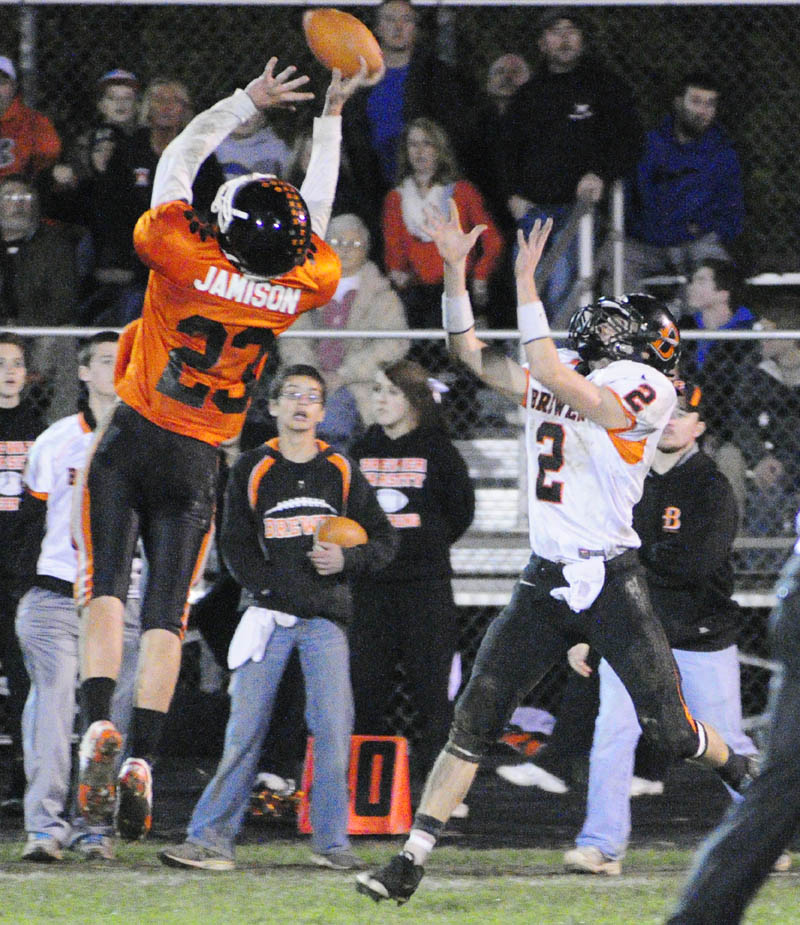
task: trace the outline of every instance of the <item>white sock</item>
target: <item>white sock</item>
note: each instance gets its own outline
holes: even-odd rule
[[[423,866],[436,843],[436,839],[430,834],[420,829],[412,828],[408,838],[403,847],[403,851],[411,855],[416,865]]]

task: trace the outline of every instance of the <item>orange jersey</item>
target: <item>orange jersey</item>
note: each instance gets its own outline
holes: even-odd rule
[[[222,253],[209,225],[202,223],[190,205],[179,200],[160,205],[141,216],[134,230],[134,242],[138,255],[151,270],[140,324],[134,329],[132,343],[124,343],[130,358],[115,385],[120,398],[149,420],[167,430],[217,445],[237,435],[242,427],[252,385],[259,375],[274,340],[305,312],[327,303],[334,293],[340,276],[340,262],[334,251],[314,234],[315,254],[302,265],[274,280],[260,281],[241,275]]]

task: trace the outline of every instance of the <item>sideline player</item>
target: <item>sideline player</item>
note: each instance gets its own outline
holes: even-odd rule
[[[300,89],[309,81],[291,65],[275,75],[276,60],[273,56],[260,76],[196,117],[164,151],[156,171],[151,208],[139,220],[133,234],[137,253],[151,271],[141,316],[120,348],[128,361],[116,384],[120,403],[101,426],[78,499],[76,530],[80,566],[75,596],[84,610],[81,631],[82,699],[88,728],[81,742],[79,801],[88,823],[104,821],[117,803],[117,827],[124,838],[139,838],[149,830],[152,786],[150,766],[178,678],[190,583],[201,565],[210,534],[217,473],[218,445],[240,432],[253,384],[276,337],[306,311],[327,303],[338,285],[340,261],[323,240],[338,178],[342,106],[364,79],[366,64],[348,81],[334,70],[321,117],[315,120],[311,161],[300,191],[270,175],[250,174],[222,184],[211,207],[217,223],[207,223],[191,206],[191,183],[202,161],[231,130],[263,109],[291,107],[314,96]],[[142,639],[127,760],[120,771],[118,801],[113,766],[122,741],[108,716],[120,663],[123,612],[133,548],[140,533],[150,571],[142,603]]]
[[[26,786],[24,798],[24,819],[27,838],[22,860],[47,863],[61,859],[64,845],[87,859],[106,860],[113,858],[113,844],[107,827],[87,829],[84,819],[66,813],[72,763],[71,750],[79,656],[79,617],[72,594],[78,560],[71,538],[70,523],[75,474],[84,467],[97,423],[115,403],[114,374],[118,333],[103,330],[89,338],[78,350],[79,375],[85,389],[85,398],[79,401],[79,411],[56,422],[37,438],[28,456],[24,476],[26,491],[20,507],[20,526],[14,537],[14,557],[28,587],[17,608],[16,629],[32,684],[23,715]],[[133,574],[125,615],[124,656],[112,708],[117,728],[127,730],[134,684],[139,635],[138,562]]]
[[[694,720],[685,705],[667,638],[650,605],[643,571],[638,559],[639,540],[632,527],[632,511],[677,397],[668,376],[679,358],[679,332],[670,314],[657,300],[640,294],[598,301],[575,312],[570,324],[570,344],[578,353],[559,354],[550,336],[548,323],[534,283],[534,274],[553,223],[536,221],[527,240],[519,232],[516,265],[518,325],[529,369],[488,350],[477,337],[465,281],[465,258],[482,229],[461,232],[456,206],[451,203],[450,217],[428,214],[428,229],[445,261],[444,323],[451,351],[484,381],[526,407],[531,558],[516,585],[510,602],[491,624],[481,644],[468,685],[458,701],[448,742],[431,771],[404,850],[379,871],[359,874],[356,888],[374,899],[408,900],[422,879],[424,864],[454,808],[464,800],[487,748],[498,739],[516,704],[576,642],[588,642],[610,662],[631,694],[643,729],[677,758],[695,758],[716,768],[726,782],[738,788],[749,773],[747,759],[733,753],[712,728]]]
[[[797,758],[800,747],[800,552],[799,539],[779,576],[776,588],[777,604],[769,620],[773,658],[781,664],[771,692],[768,712],[771,717],[764,763],[759,776],[747,790],[741,803],[733,806],[724,820],[699,851],[691,874],[669,925],[736,925],[800,825],[800,764]],[[796,526],[800,534],[800,516],[798,512]]]

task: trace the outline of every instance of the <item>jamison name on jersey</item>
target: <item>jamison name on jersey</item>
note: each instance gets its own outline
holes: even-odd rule
[[[263,308],[289,315],[296,315],[302,291],[298,288],[287,287],[279,284],[262,281],[210,265],[205,280],[195,278],[193,284],[195,289],[228,300],[258,308]]]

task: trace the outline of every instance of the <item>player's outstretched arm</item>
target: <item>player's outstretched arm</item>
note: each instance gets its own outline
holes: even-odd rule
[[[518,327],[526,359],[533,377],[551,390],[556,397],[587,418],[609,429],[626,428],[631,422],[613,392],[606,388],[598,387],[561,361],[551,336],[549,326],[543,305],[538,295],[534,275],[552,229],[552,218],[544,222],[537,218],[527,239],[520,229],[517,236],[518,252],[515,264]]]
[[[523,400],[527,384],[526,373],[519,364],[497,351],[492,350],[476,335],[471,304],[466,284],[466,261],[469,253],[486,226],[479,224],[466,233],[461,228],[457,206],[451,198],[447,217],[436,208],[427,208],[425,214],[425,227],[438,249],[444,264],[443,325],[448,334],[447,343],[449,352],[458,358],[477,376],[488,385],[519,401]]]

